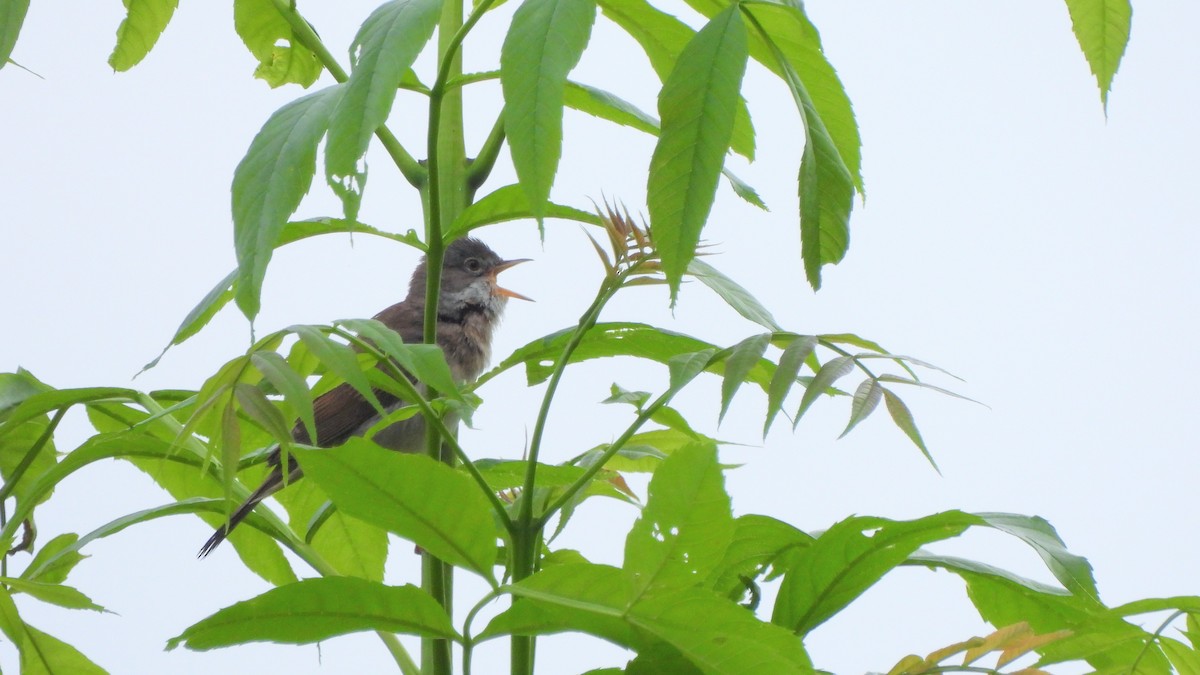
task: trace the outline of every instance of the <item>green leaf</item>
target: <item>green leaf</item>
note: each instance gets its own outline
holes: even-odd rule
[[[693,259],[688,265],[688,274],[699,280],[715,292],[741,316],[772,331],[782,331],[782,329],[768,310],[742,286],[707,263],[699,259]]]
[[[745,201],[758,208],[765,211],[769,211],[768,207],[752,186],[744,181],[727,169],[723,169],[722,173],[728,180],[732,188],[737,195]]]
[[[1083,557],[1070,553],[1052,525],[1041,517],[1007,513],[989,513],[975,513],[991,527],[1021,539],[1035,550],[1056,578],[1072,593],[1091,596],[1099,603],[1099,594],[1090,563]]]
[[[10,410],[34,395],[55,390],[51,387],[43,383],[26,370],[19,367],[16,373],[0,373],[0,422],[6,421]]]
[[[700,351],[676,355],[670,358],[667,362],[669,373],[669,391],[678,392],[708,367],[717,351],[714,347]]]
[[[800,369],[808,358],[813,352],[817,344],[817,338],[812,336],[799,336],[785,347],[779,361],[779,366],[770,382],[768,392],[768,406],[763,431],[765,437],[775,417],[782,408],[783,403],[795,382]]]
[[[626,538],[624,568],[634,574],[636,587],[640,590],[695,586],[704,581],[721,561],[733,535],[735,527],[715,450],[710,448],[688,448],[670,455],[655,472],[649,485],[647,504]]]
[[[514,184],[501,187],[468,206],[456,219],[444,236],[448,242],[465,235],[474,229],[490,224],[536,217],[531,209],[529,199],[520,185]],[[595,214],[569,207],[549,202],[544,205],[542,217],[570,220],[593,225],[600,225],[600,219]]]
[[[369,383],[367,376],[360,367],[358,359],[354,352],[347,346],[331,339],[319,327],[308,325],[293,325],[286,330],[295,333],[310,351],[332,372],[352,387],[382,414],[384,411]]]
[[[469,477],[423,455],[408,455],[387,451],[366,440],[353,438],[335,452],[296,449],[293,453],[308,476],[320,486],[341,511],[406,538],[446,562],[472,570],[487,579],[492,578],[497,536],[494,519],[488,501]]]
[[[41,582],[9,577],[0,577],[0,582],[8,586],[12,591],[24,593],[41,601],[70,609],[83,609],[106,612],[104,608],[96,604],[84,594],[75,588],[56,583]]]
[[[395,587],[352,577],[329,577],[308,579],[274,589],[252,599],[232,605],[193,625],[167,643],[167,650],[183,645],[197,651],[248,643],[266,641],[293,644],[307,644],[350,633],[371,630],[440,638],[459,639],[444,610],[427,594],[412,585]]]
[[[29,0],[4,0],[0,5],[0,70],[6,64],[11,62],[10,58],[14,48],[29,6]]]
[[[761,359],[772,337],[770,333],[765,333],[747,338],[733,347],[725,363],[725,374],[722,382],[721,405],[718,422],[723,419],[734,396],[754,365]]]
[[[887,409],[897,427],[901,429],[920,450],[933,467],[940,472],[931,454],[926,446],[916,425],[913,416],[907,406],[901,399],[888,389],[884,388],[883,394]]]
[[[278,407],[270,401],[259,387],[241,382],[234,385],[234,395],[242,411],[280,442],[286,442],[291,440],[291,427]]]
[[[1132,8],[1129,0],[1066,0],[1073,30],[1091,70],[1097,80],[1103,105],[1106,109],[1113,78],[1118,69],[1130,35]]]
[[[640,44],[660,81],[667,81],[679,57],[696,32],[677,18],[658,9],[643,0],[601,0],[600,5],[605,16],[615,23]],[[755,134],[745,100],[739,94],[738,98],[730,147],[734,152],[753,162],[755,154]],[[739,183],[731,173],[725,172],[737,190]]]
[[[475,465],[490,487],[497,491],[512,489],[523,485],[528,461],[476,460]],[[568,465],[554,465],[538,463],[537,474],[537,484],[539,488],[548,487],[565,487],[571,484],[583,474],[584,467]]]
[[[301,481],[276,495],[276,499],[286,509],[292,531],[309,533],[305,539],[322,558],[341,574],[382,582],[388,549],[388,535],[385,530],[354,517],[332,506],[327,496],[314,481]]]
[[[763,29],[782,54],[810,97],[812,108],[822,122],[838,155],[849,173],[858,192],[863,192],[863,181],[861,173],[861,139],[849,96],[835,70],[825,55],[818,30],[806,16],[802,3],[791,0],[776,2],[766,1],[745,3],[742,8],[758,20]],[[769,44],[757,32],[751,35],[750,53],[753,58],[786,81],[785,72]],[[693,0],[689,4],[699,8],[705,0]],[[709,1],[714,8],[720,4]],[[706,13],[714,10],[700,9]]]
[[[853,397],[849,422],[839,438],[846,436],[854,427],[869,416],[876,408],[882,396],[883,390],[877,379],[870,377],[862,382],[856,390]]]
[[[239,265],[236,292],[237,303],[247,317],[253,320],[259,309],[259,297],[267,266],[286,223],[310,187],[315,167],[317,145],[327,128],[330,115],[342,91],[340,84],[310,94],[282,107],[271,116],[256,136],[235,171],[232,187],[232,205],[236,251]]]
[[[714,345],[686,335],[638,323],[597,323],[587,332],[571,356],[571,362],[575,363],[597,358],[620,356],[631,356],[666,364],[676,356],[717,349]],[[525,364],[528,384],[532,386],[546,380],[554,370],[556,359],[562,354],[562,347],[575,328],[571,327],[536,340],[516,350],[495,368],[478,379],[480,384],[519,364]],[[746,380],[766,389],[775,371],[774,365],[762,358],[751,370]],[[719,374],[724,372],[724,363],[719,361],[708,365],[708,371]]]
[[[799,550],[780,587],[771,622],[793,631],[802,637],[841,610],[891,570],[902,563],[922,545],[958,536],[969,526],[980,522],[977,517],[957,511],[948,511],[912,521],[894,521],[873,517],[852,517],[834,525],[815,539],[809,547]]]
[[[577,64],[588,42],[596,12],[595,0],[525,0],[516,11],[501,49],[501,82],[505,104],[502,115],[514,166],[535,218],[543,218],[561,154],[562,136],[562,115],[567,75]]]
[[[651,160],[647,189],[647,196],[652,232],[671,291],[672,304],[676,299],[681,279],[692,259],[715,195],[716,186],[732,136],[734,116],[747,56],[746,31],[736,6],[731,6],[697,33],[680,55],[659,96],[659,112],[662,123],[662,131]]]
[[[398,333],[378,320],[351,319],[338,321],[337,324],[346,327],[372,343],[396,362],[419,381],[428,385],[441,394],[462,401],[462,396],[441,348],[437,345],[417,344],[406,344]]]
[[[855,363],[853,357],[847,356],[840,356],[827,362],[817,372],[805,392],[801,400],[800,406],[793,421],[793,427],[821,394],[825,393],[830,388],[842,377],[850,373],[854,368]]]
[[[506,634],[532,635],[577,630],[599,637],[641,653],[667,644],[703,672],[722,675],[777,675],[814,672],[800,641],[786,631],[758,620],[754,615],[704,589],[688,588],[643,596],[635,594],[632,577],[621,570],[601,565],[578,563],[551,566],[509,589],[523,599],[495,618],[479,637],[483,638]]]
[[[86,557],[77,552],[72,546],[80,537],[75,533],[66,533],[55,537],[40,547],[21,575],[22,578],[31,581],[56,584],[64,582],[72,569]]]
[[[113,51],[108,60],[109,65],[116,71],[127,71],[140,62],[153,47],[171,19],[178,4],[178,0],[123,0],[127,14],[117,30],[117,41]]]
[[[24,675],[106,675],[106,671],[95,664],[72,646],[31,626],[22,620],[12,599],[7,590],[0,588],[0,628],[20,653],[20,672]]]
[[[789,567],[793,556],[800,550],[811,545],[813,537],[789,524],[764,515],[746,514],[735,519],[733,536],[720,563],[710,575],[708,583],[717,593],[727,597],[740,596],[745,587],[744,579],[753,580],[773,569],[780,574]]]
[[[257,351],[251,354],[251,362],[271,385],[282,394],[294,413],[301,421],[310,439],[317,437],[313,400],[304,378],[294,370],[282,356],[272,351]]]
[[[356,220],[366,176],[365,169],[360,169],[359,162],[365,154],[373,134],[387,121],[400,83],[432,35],[442,6],[442,0],[393,0],[378,6],[361,26],[350,47],[350,55],[353,67],[344,91],[331,115],[325,155],[326,180],[343,201],[346,218]]]
[[[323,67],[315,54],[304,46],[294,33],[289,23],[279,12],[272,0],[234,0],[234,17],[235,29],[247,47],[259,62],[254,74],[256,78],[263,79],[273,88],[289,83],[296,83],[306,88],[315,82],[321,73]]]
[[[1159,640],[1159,645],[1179,675],[1200,675],[1200,651],[1191,648],[1179,641],[1172,638],[1163,636]]]

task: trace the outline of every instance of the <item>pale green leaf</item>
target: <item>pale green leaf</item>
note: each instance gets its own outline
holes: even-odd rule
[[[802,397],[800,405],[793,421],[793,426],[797,425],[801,418],[821,394],[825,393],[842,377],[850,373],[854,368],[855,363],[852,356],[839,356],[827,362],[817,372]]]
[[[725,362],[725,371],[722,383],[721,405],[718,422],[723,419],[734,396],[754,365],[761,359],[767,347],[770,343],[771,333],[765,333],[747,338],[733,347]]]
[[[769,310],[750,294],[745,288],[701,259],[693,259],[688,265],[688,274],[698,279],[715,292],[740,315],[749,320],[774,331],[782,330]]]
[[[236,31],[259,64],[254,73],[255,77],[264,80],[273,88],[289,83],[297,83],[306,88],[315,82],[324,68],[316,55],[302,44],[294,33],[289,22],[280,14],[273,0],[234,0],[234,22]]]
[[[767,411],[763,431],[765,437],[775,417],[781,409],[787,395],[796,381],[797,374],[817,345],[817,338],[812,336],[798,336],[789,344],[784,349],[779,361],[779,365],[770,382],[768,390],[768,400]]]
[[[1066,0],[1073,30],[1091,70],[1097,80],[1103,105],[1107,108],[1107,102],[1113,79],[1118,69],[1130,36],[1132,9],[1130,0]]]
[[[940,472],[917,427],[911,412],[903,401],[891,391],[885,388],[883,392],[885,403],[893,421],[920,450],[933,467]]]
[[[872,377],[865,380],[861,383],[854,393],[851,405],[851,413],[847,426],[839,437],[840,438],[846,435],[863,420],[867,418],[876,408],[882,396],[883,389],[878,380]]]
[[[107,62],[117,71],[127,71],[137,64],[149,53],[168,24],[178,4],[178,0],[123,0],[127,13],[117,31],[117,42]]]

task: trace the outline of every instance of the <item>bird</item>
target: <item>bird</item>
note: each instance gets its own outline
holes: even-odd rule
[[[529,259],[504,260],[479,239],[464,237],[453,241],[444,252],[438,310],[437,341],[457,382],[466,383],[475,380],[486,366],[490,358],[492,336],[509,298],[527,300],[531,298],[499,286],[496,279],[497,274]],[[314,400],[316,440],[310,438],[303,424],[296,422],[291,435],[297,443],[331,449],[352,437],[364,434],[382,418],[379,411],[350,385],[343,383]],[[427,260],[423,257],[411,276],[407,298],[377,313],[374,318],[399,334],[405,343],[422,342],[427,289]],[[198,557],[203,558],[213,551],[260,502],[302,476],[300,466],[289,456],[286,479],[280,449],[276,447],[267,459],[271,469],[264,481],[214,533],[200,550]],[[404,452],[418,452],[424,449],[424,417],[417,415],[386,427],[372,437],[375,442],[388,449]],[[398,397],[376,388],[373,392],[387,413],[407,404]]]

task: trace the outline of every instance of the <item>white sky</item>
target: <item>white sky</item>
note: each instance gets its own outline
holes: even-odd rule
[[[769,215],[747,207],[722,186],[706,238],[718,245],[711,263],[748,286],[791,331],[854,332],[948,368],[968,381],[955,387],[991,409],[919,392],[906,397],[945,475],[935,474],[882,411],[841,442],[847,402],[822,400],[793,435],[781,423],[760,447],[763,398],[745,387],[721,430],[714,429],[718,384],[714,379],[678,403],[702,431],[752,446],[727,449],[724,460],[746,465],[727,474],[736,513],[768,513],[813,531],[854,513],[910,518],[950,508],[1020,512],[1048,517],[1074,552],[1089,557],[1109,605],[1144,597],[1200,593],[1194,500],[1198,471],[1195,379],[1200,205],[1197,132],[1200,5],[1179,0],[1137,3],[1131,41],[1105,115],[1061,2],[807,2],[852,99],[863,135],[868,205],[855,211],[848,260],[825,272],[826,288],[814,296],[800,271],[794,180],[801,138],[784,86],[752,65],[745,90],[758,131],[759,161],[733,165],[767,199]],[[24,367],[55,387],[122,385],[163,346],[190,307],[233,266],[228,188],[233,169],[266,116],[301,92],[269,89],[249,76],[255,64],[234,33],[229,3],[184,2],[154,52],[130,73],[113,75],[105,62],[121,17],[121,3],[34,3],[13,57],[47,79],[9,67],[0,72],[0,231],[7,283],[0,343],[0,370]],[[193,557],[209,530],[187,516],[140,526],[93,545],[69,581],[119,616],[72,612],[22,600],[27,621],[75,645],[113,673],[381,672],[391,661],[375,636],[351,636],[316,647],[253,646],[203,653],[161,651],[166,639],[219,608],[267,590],[227,549],[202,562]],[[955,576],[901,569],[815,633],[807,644],[818,666],[841,674],[887,669],[908,652],[922,653],[984,631]],[[278,253],[268,273],[259,330],[372,314],[402,297],[416,254],[390,243],[340,237],[302,243]],[[485,229],[481,235],[503,256],[537,258],[506,275],[507,285],[539,300],[510,307],[496,355],[574,322],[591,297],[600,271],[576,225],[550,224],[544,247],[530,222]],[[608,194],[642,211],[650,139],[568,111],[565,152],[554,199],[577,207]],[[629,388],[661,390],[666,372],[632,363],[592,362],[571,373],[544,459],[558,462],[617,434],[628,412],[597,404],[614,380]],[[38,513],[41,542],[66,531],[84,533],[118,516],[170,500],[127,463],[97,465],[64,484]],[[642,320],[727,345],[757,331],[692,283],[672,317],[661,289],[632,291],[608,310],[607,320]],[[518,457],[539,395],[513,372],[479,391],[488,402],[464,442],[481,456]],[[248,344],[247,323],[231,309],[132,386],[193,388]],[[652,75],[635,46],[601,18],[575,79],[606,87],[653,111]],[[382,155],[374,151],[362,220],[387,230],[417,227],[420,205]],[[613,503],[589,503],[561,542],[600,562],[619,563],[622,537],[636,513]],[[618,649],[594,639],[551,638],[538,643],[544,673],[572,673],[625,662]],[[1035,555],[1015,540],[984,532],[939,548],[1048,580]],[[371,3],[301,3],[334,52],[341,56]],[[498,108],[494,82],[470,96],[469,146],[478,147]],[[467,68],[488,68],[512,7],[482,23]],[[416,155],[423,133],[402,94],[390,125]],[[508,645],[496,641],[478,652],[476,674],[503,673]],[[390,582],[416,582],[416,561],[400,543],[389,562]],[[299,217],[339,213],[319,181]],[[78,418],[60,433],[60,449],[72,448],[88,429]],[[0,665],[16,664],[11,645],[0,643]],[[490,187],[512,182],[504,159]]]

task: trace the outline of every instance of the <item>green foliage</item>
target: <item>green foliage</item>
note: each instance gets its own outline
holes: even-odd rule
[[[353,632],[376,630],[403,672],[418,670],[393,632],[422,637],[422,673],[449,675],[453,643],[467,664],[481,641],[510,638],[513,673],[533,673],[535,636],[573,630],[635,651],[630,663],[593,673],[814,673],[804,639],[901,565],[943,570],[963,580],[970,602],[998,631],[898,661],[893,674],[961,669],[995,653],[995,672],[1032,653],[1036,666],[1085,663],[1099,672],[1187,673],[1200,671],[1200,597],[1148,599],[1113,608],[1102,603],[1089,561],[1070,552],[1046,520],[1020,515],[951,511],[905,521],[854,515],[816,533],[759,513],[734,516],[718,440],[697,431],[673,399],[705,373],[720,377],[718,424],[750,382],[765,396],[764,435],[785,409],[795,424],[826,395],[845,398],[847,435],[884,404],[895,426],[933,463],[911,410],[891,385],[915,386],[959,396],[918,377],[917,369],[939,369],[853,334],[802,334],[786,330],[745,288],[697,256],[722,174],[740,197],[765,209],[755,190],[725,167],[730,152],[752,161],[760,149],[741,83],[751,58],[781,80],[795,102],[806,144],[797,166],[801,255],[809,285],[819,289],[822,269],[846,256],[853,199],[863,193],[861,141],[849,98],[801,4],[792,0],[688,0],[704,21],[699,30],[643,0],[522,0],[508,27],[496,71],[463,75],[459,50],[495,1],[476,2],[467,17],[440,0],[391,0],[367,16],[350,46],[347,74],[292,2],[236,0],[233,23],[267,84],[311,86],[327,70],[337,82],[284,105],[264,123],[233,175],[232,209],[237,266],[186,315],[167,347],[194,337],[231,299],[253,321],[274,249],[310,237],[353,231],[424,250],[435,279],[447,243],[484,225],[550,218],[581,222],[602,266],[594,301],[576,324],[518,347],[474,383],[457,382],[439,347],[405,342],[378,320],[351,319],[274,331],[230,359],[195,391],[142,392],[114,386],[56,390],[25,371],[0,375],[0,497],[14,506],[0,515],[0,547],[5,554],[33,546],[32,517],[61,481],[104,459],[118,458],[150,476],[173,500],[114,519],[83,536],[62,533],[36,548],[21,572],[0,573],[0,629],[17,649],[22,673],[104,673],[76,649],[24,623],[14,599],[95,611],[103,608],[65,581],[90,543],[141,523],[186,514],[218,527],[262,479],[274,450],[299,463],[305,478],[276,495],[288,518],[258,507],[229,538],[244,565],[276,588],[199,620],[167,644],[202,650],[260,641],[305,645]],[[594,212],[549,201],[562,161],[563,110],[568,107],[658,138],[647,172],[647,228],[608,203]],[[551,464],[540,457],[547,420],[569,367],[602,357],[626,359],[663,369],[655,393],[613,387],[607,402],[631,406],[632,421],[566,462]],[[727,346],[644,323],[598,320],[615,296],[636,285],[666,284],[673,304],[686,277],[694,278],[761,331]],[[522,459],[489,459],[458,443],[451,419],[467,419],[480,401],[473,391],[519,365],[529,386],[546,386]],[[657,119],[616,93],[567,79],[588,45],[598,9],[643,50],[661,84]],[[426,204],[424,232],[386,232],[358,222],[371,139],[377,138]],[[622,566],[594,564],[575,551],[551,547],[584,501],[597,495],[618,499],[641,510],[626,534]],[[1105,101],[1130,32],[1127,0],[1066,0],[1073,27]],[[1034,582],[988,564],[925,550],[972,528],[991,528],[1034,548],[1058,584]],[[317,397],[345,383],[380,414],[370,430],[332,450],[301,445],[316,436]],[[123,72],[146,57],[173,16],[176,0],[129,0],[109,64]],[[491,134],[472,160],[464,149],[461,90],[498,77],[504,100]],[[343,203],[341,216],[289,222],[312,184],[322,140],[326,182]],[[427,430],[428,456],[387,452],[371,440],[375,431],[418,414]],[[386,582],[390,535],[415,543],[425,558],[421,587]],[[490,586],[458,625],[449,567],[476,573]],[[389,118],[418,124],[426,112],[428,159],[418,162],[386,131]],[[0,65],[9,62],[29,2],[0,0]],[[97,433],[68,451],[54,442],[59,421],[80,406]],[[520,182],[477,194],[506,144]],[[437,29],[436,76],[427,87],[413,70]],[[428,108],[392,109],[401,87],[428,96]],[[1152,612],[1173,612],[1154,633],[1129,620]],[[645,505],[625,477],[649,473]],[[300,581],[284,548],[319,576]],[[500,601],[483,631],[471,632],[479,611]],[[1163,632],[1181,618],[1187,643]],[[845,392],[835,387],[855,371],[863,379]]]

